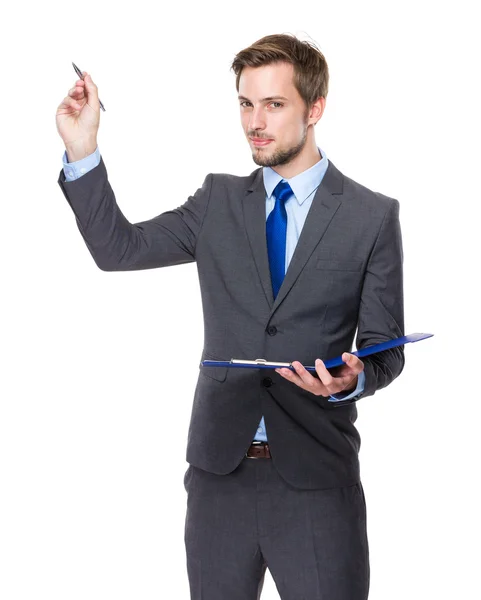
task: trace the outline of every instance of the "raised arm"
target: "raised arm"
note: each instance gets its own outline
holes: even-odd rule
[[[76,218],[78,228],[95,262],[100,269],[107,271],[136,270],[168,266],[195,261],[195,248],[209,202],[214,176],[208,173],[201,187],[180,207],[164,212],[149,220],[133,224],[128,221],[119,208],[109,181],[105,164],[101,156],[99,164],[89,162],[89,169],[81,169],[81,176],[66,179],[64,169],[59,172],[58,182]],[[92,157],[97,150],[97,135],[100,117],[100,109],[97,87],[87,73],[83,72],[84,79],[78,80],[57,108],[56,119],[57,129],[65,145],[69,163],[78,163]]]
[[[99,165],[78,179],[67,182],[62,168],[57,181],[75,215],[78,228],[97,266],[104,271],[116,271],[137,270],[168,266],[195,261],[195,247],[209,201],[213,178],[212,174],[207,175],[201,187],[183,204],[177,208],[162,213],[151,219],[133,224],[128,221],[117,204],[114,192],[109,182],[106,168],[102,156]]]

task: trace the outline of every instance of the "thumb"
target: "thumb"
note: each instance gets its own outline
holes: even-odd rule
[[[83,73],[84,77],[84,80],[88,98],[89,101],[94,100],[95,105],[99,105],[98,98],[98,89],[96,85],[93,81],[91,77],[88,73],[84,71]]]

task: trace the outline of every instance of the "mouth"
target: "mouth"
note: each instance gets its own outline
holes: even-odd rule
[[[272,139],[258,138],[250,137],[250,139],[255,146],[265,146],[272,142],[273,141]]]

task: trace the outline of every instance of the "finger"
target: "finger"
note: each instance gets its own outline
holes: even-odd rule
[[[332,395],[342,391],[355,376],[352,372],[346,376],[340,377],[335,377],[326,369],[324,362],[320,359],[316,359],[315,364],[316,370],[322,383],[326,390],[328,395]]]
[[[71,108],[74,110],[80,110],[82,107],[75,99],[69,96],[66,96],[60,106],[61,107],[67,108]]]
[[[69,90],[69,95],[74,98],[78,99],[82,99],[85,97],[84,94],[84,90],[81,88],[74,87]]]
[[[295,371],[285,368],[275,370],[279,372],[292,382],[295,383],[302,388],[308,390],[312,390],[315,386],[320,384],[303,366],[299,361],[294,361],[291,363],[295,370]]]
[[[341,355],[343,360],[355,374],[359,374],[364,368],[364,364],[361,359],[357,356],[350,353],[346,352]]]
[[[87,97],[90,105],[91,101],[95,104],[99,104],[98,97],[98,89],[96,85],[93,81],[89,74],[83,71],[85,85]]]
[[[275,370],[287,379],[288,379],[294,383],[298,384],[298,385],[303,383],[301,378],[297,374],[297,372],[292,370],[288,368],[276,368]],[[293,362],[292,364],[294,366],[295,366]]]
[[[316,371],[320,379],[323,384],[329,391],[333,384],[335,379],[327,369],[323,361],[318,358],[315,362]]]
[[[343,376],[339,378],[342,383],[342,391],[346,388],[350,388],[352,383],[359,375],[364,369],[364,363],[356,356],[350,353],[343,353],[342,358],[348,367],[350,371]]]
[[[297,385],[301,388],[317,396],[328,396],[329,394],[325,387],[320,380],[312,376],[308,370],[304,368],[302,364],[298,361],[294,361],[290,364],[294,367],[294,371],[286,368],[276,368],[275,370],[282,375],[288,380]]]
[[[293,361],[292,365],[293,365],[296,370],[297,374],[305,385],[310,388],[316,385],[317,381],[302,364],[298,361]]]
[[[329,372],[325,366],[324,362],[320,359],[315,360],[316,369],[322,382],[326,387],[330,394],[335,394],[342,391],[349,386],[358,374],[363,370],[364,366],[363,362],[356,356],[346,352],[342,354],[342,359],[348,368],[348,372],[342,376],[336,377]]]

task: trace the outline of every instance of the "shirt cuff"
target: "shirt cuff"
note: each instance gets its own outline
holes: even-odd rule
[[[100,164],[100,152],[97,144],[96,150],[91,154],[80,160],[73,162],[68,162],[67,154],[65,149],[62,159],[63,161],[63,168],[66,181],[72,181],[79,178]]]
[[[356,396],[364,391],[365,381],[365,374],[364,369],[358,376],[358,380],[357,387],[352,391],[347,396],[345,391],[338,394],[330,396],[329,401],[334,402],[342,400],[347,400],[352,398]]]

